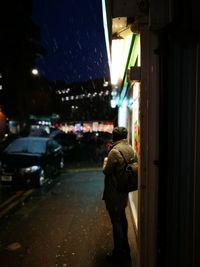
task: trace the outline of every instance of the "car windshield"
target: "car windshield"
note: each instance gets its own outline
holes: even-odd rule
[[[21,138],[23,139],[18,139],[11,143],[5,150],[5,152],[10,153],[32,153],[30,154],[44,153],[46,150],[46,144],[45,140],[37,139],[25,139]]]

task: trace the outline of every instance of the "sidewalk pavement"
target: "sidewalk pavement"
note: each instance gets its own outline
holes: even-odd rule
[[[98,167],[90,170],[86,167],[81,169],[79,173],[77,169],[75,169],[73,174],[73,168],[69,170],[74,179],[77,177],[82,177],[86,184],[82,187],[81,206],[77,205],[76,210],[77,216],[77,220],[71,228],[71,232],[67,236],[66,243],[62,243],[62,248],[58,250],[63,252],[63,257],[58,257],[57,266],[76,267],[116,267],[122,265],[110,265],[106,259],[106,254],[110,253],[113,248],[112,229],[111,222],[105,207],[104,201],[102,201],[101,196],[103,189],[103,174]],[[137,252],[136,239],[129,205],[126,210],[129,228],[128,229],[128,234],[131,251],[131,255],[132,261],[130,267],[138,267],[137,258]],[[84,197],[85,191],[83,187],[87,187],[87,196]],[[77,224],[80,226],[76,236],[74,231],[77,231]],[[66,265],[66,257],[71,265]],[[90,186],[86,177],[90,177]],[[88,199],[89,196],[90,201],[87,207]],[[96,189],[96,195],[94,194]],[[68,245],[70,242],[70,248]]]
[[[29,201],[11,216],[6,225],[0,232],[1,237],[0,248],[0,261],[3,267],[100,267],[115,267],[106,261],[106,254],[110,253],[113,249],[112,230],[110,219],[107,213],[102,197],[104,178],[102,171],[94,169],[93,170],[88,167],[83,170],[69,170],[62,174],[56,185],[45,192],[45,188],[36,192]],[[127,215],[129,227],[128,235],[131,249],[132,263],[131,267],[138,267],[137,262],[136,240],[134,232],[130,209],[127,207]],[[9,245],[16,245],[17,241],[18,248]],[[12,250],[6,250],[9,246]]]

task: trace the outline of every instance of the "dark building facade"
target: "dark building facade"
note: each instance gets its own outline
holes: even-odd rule
[[[56,93],[57,104],[57,108],[56,112],[60,114],[63,121],[105,121],[110,120],[115,121],[117,114],[116,109],[111,108],[110,102],[111,98],[111,90],[110,85],[105,85],[103,79],[97,80],[92,80],[80,83],[66,84],[62,82],[56,82],[54,85],[54,90]]]
[[[32,10],[32,1],[20,0],[22,1],[7,1],[1,6],[0,13],[1,32],[0,37],[0,68],[2,88],[0,93],[1,95],[1,104],[8,117],[17,117],[17,119],[22,119],[27,116],[30,97],[29,92],[34,89],[32,81],[34,78],[31,73],[31,71],[34,67],[35,59],[43,53],[43,51],[39,44],[40,36],[39,28],[33,23],[31,18]]]
[[[139,140],[140,144],[139,165],[139,185],[137,198],[138,208],[138,218],[136,230],[137,250],[134,255],[136,259],[135,266],[144,267],[195,267],[200,266],[199,244],[200,238],[199,224],[200,220],[200,178],[199,158],[200,154],[200,124],[199,85],[200,77],[199,68],[200,22],[198,12],[198,5],[197,1],[149,0],[130,1],[122,0],[106,1],[112,18],[125,17],[132,19],[132,31],[140,36],[141,61],[139,82],[140,86],[139,118],[140,122],[140,133]],[[129,128],[133,129],[134,125]]]

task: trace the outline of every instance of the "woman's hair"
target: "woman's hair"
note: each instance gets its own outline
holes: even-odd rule
[[[118,141],[124,139],[126,139],[128,134],[128,132],[126,128],[124,127],[115,127],[113,130],[112,135],[113,141]]]

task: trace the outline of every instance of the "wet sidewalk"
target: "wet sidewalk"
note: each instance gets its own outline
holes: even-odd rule
[[[112,232],[111,224],[103,202],[102,197],[104,178],[101,170],[87,169],[71,169],[62,174],[57,184],[48,191],[37,191],[27,203],[6,221],[4,227],[1,224],[0,237],[0,260],[2,267],[85,267],[101,267],[118,266],[116,265],[109,265],[106,259],[106,254],[111,252],[113,247]],[[127,209],[127,213],[129,224],[129,240],[131,248],[133,266],[137,267],[135,252],[135,237],[129,209]],[[14,249],[8,249],[9,247]]]
[[[136,260],[134,257],[134,241],[133,230],[130,224],[129,229],[129,241],[131,248],[131,254],[132,260],[130,265],[109,264],[106,258],[107,253],[111,252],[113,247],[112,234],[111,226],[110,221],[104,208],[101,204],[97,206],[95,211],[96,215],[92,218],[86,222],[83,215],[83,213],[79,221],[80,227],[76,235],[73,231],[69,232],[63,243],[58,247],[57,256],[57,260],[55,266],[59,267],[63,266],[76,267],[103,267],[120,266],[127,267],[125,266],[135,267]],[[128,215],[129,224],[132,223],[130,218]],[[128,209],[127,212],[129,214]]]
[[[79,172],[73,173],[73,167],[70,171],[73,176],[80,177],[80,176],[84,179],[89,176],[89,178],[84,186],[87,187],[88,196],[82,194],[81,199],[81,204],[76,206],[76,213],[71,223],[71,227],[63,243],[58,247],[57,260],[55,266],[84,267],[99,267],[120,266],[122,265],[112,265],[107,262],[106,255],[111,252],[113,248],[112,229],[110,219],[105,208],[104,202],[101,198],[102,196],[104,176],[100,170],[92,171],[93,170],[88,171],[86,166]],[[136,250],[136,243],[130,209],[128,206],[126,212],[129,225],[129,233],[128,233],[131,250],[131,255],[132,261],[130,266],[137,267]],[[88,197],[93,199],[89,201]]]

